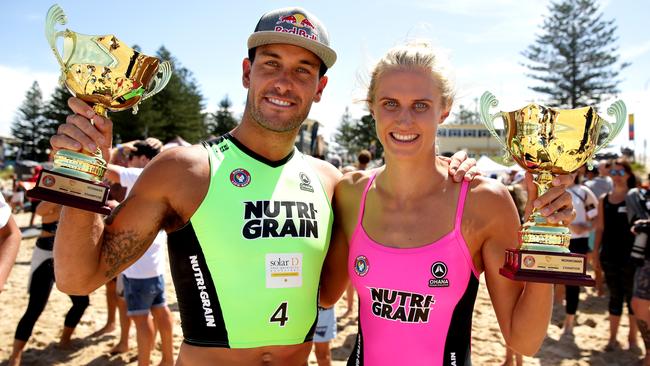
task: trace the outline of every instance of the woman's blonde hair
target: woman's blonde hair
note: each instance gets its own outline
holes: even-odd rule
[[[448,65],[447,57],[442,56],[442,52],[436,52],[429,42],[419,40],[417,41],[410,41],[402,45],[397,46],[389,50],[385,55],[376,65],[372,71],[366,99],[369,109],[374,102],[377,81],[380,76],[388,70],[396,68],[424,68],[430,71],[435,79],[439,81],[443,105],[444,110],[450,110],[455,96],[454,86],[450,76],[451,71]]]

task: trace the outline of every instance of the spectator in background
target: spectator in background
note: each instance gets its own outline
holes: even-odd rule
[[[13,189],[12,187],[13,192],[10,199],[9,204],[11,208],[11,213],[16,213],[24,210],[25,192],[24,187],[20,183],[18,179],[14,173],[13,182]]]
[[[372,157],[371,153],[367,150],[361,150],[357,156],[357,160],[356,169],[359,170],[366,170],[368,167],[369,162],[371,161]]]
[[[599,200],[604,194],[612,192],[613,187],[613,181],[610,175],[609,170],[611,166],[611,162],[608,160],[600,160],[599,162],[594,164],[594,167],[598,170],[598,175],[594,178],[585,182],[585,186],[591,190]]]
[[[650,366],[650,243],[648,243],[648,237],[650,233],[650,194],[646,189],[640,188],[634,188],[629,191],[626,199],[626,203],[628,218],[632,226],[632,231],[635,237],[632,253],[633,260],[640,262],[635,273],[632,302],[632,306],[645,347],[646,352],[643,365]]]
[[[608,171],[611,165],[611,161],[602,159],[598,162],[594,162],[591,169],[587,167],[586,180],[583,184],[591,190],[599,200],[603,195],[611,192],[613,188],[613,183]],[[596,283],[595,286],[597,293],[601,297],[604,293],[604,282],[602,270],[598,268],[594,265],[594,256],[598,256],[600,254],[594,251],[596,234],[595,229],[592,227],[592,229],[589,233],[588,243],[589,247],[588,259],[594,268],[594,274]]]
[[[4,286],[12,268],[13,268],[18,251],[21,239],[21,233],[12,215],[11,209],[5,200],[3,195],[0,194],[0,294],[3,290]]]
[[[44,201],[36,209],[36,214],[42,217],[42,229],[41,234],[37,240],[32,255],[30,274],[28,285],[29,299],[27,307],[16,328],[12,352],[7,365],[14,366],[20,365],[23,351],[31,335],[36,322],[47,304],[55,279],[54,275],[53,250],[55,234],[57,229],[59,216],[61,211],[61,205]],[[72,302],[72,306],[66,315],[63,330],[60,338],[59,347],[66,349],[71,347],[71,337],[82,316],[89,304],[89,297],[69,295]]]
[[[569,249],[571,253],[586,254],[589,252],[588,239],[592,226],[592,222],[598,214],[598,200],[591,190],[580,183],[581,177],[580,171],[575,176],[573,184],[566,189],[571,194],[573,206],[577,216],[569,226],[571,234]],[[563,327],[565,335],[573,335],[573,328],[575,320],[575,315],[578,307],[580,288],[579,286],[575,286],[565,285],[565,296],[566,302],[565,306],[566,314]]]
[[[597,162],[590,166],[586,165],[585,166],[585,172],[584,174],[585,184],[586,186],[586,182],[594,180],[598,175]]]
[[[628,162],[623,159],[618,159],[611,164],[609,173],[613,182],[613,191],[600,197],[598,208],[599,212],[596,221],[596,230],[595,249],[594,262],[596,270],[602,269],[605,275],[605,281],[610,292],[609,306],[610,339],[604,351],[611,351],[621,349],[617,339],[617,335],[623,308],[623,302],[627,303],[630,322],[628,338],[630,348],[637,348],[637,328],[631,304],[635,268],[632,264],[630,256],[634,239],[628,220],[625,199],[630,189],[636,187],[636,180]]]
[[[337,326],[336,322],[335,307],[327,308],[323,308],[319,306],[317,323],[313,338],[314,346],[314,350],[317,360],[319,366],[331,366],[331,356],[330,341],[336,337],[336,330]]]
[[[155,238],[152,244],[142,256],[122,273],[122,279],[124,283],[124,299],[126,300],[127,314],[134,322],[136,326],[138,353],[138,366],[149,365],[151,351],[155,343],[155,329],[157,328],[161,336],[162,365],[173,365],[172,335],[173,317],[166,303],[164,276],[165,261],[164,256],[164,251],[167,238],[165,231],[161,230]],[[107,178],[114,182],[118,182],[127,188],[127,201],[129,197],[129,193],[147,164],[159,153],[163,143],[156,139],[135,142],[129,156],[128,168],[109,164],[107,171]],[[153,323],[150,317],[150,312],[153,317]]]
[[[29,207],[30,216],[29,227],[34,227],[34,221],[36,214],[36,209],[39,204],[42,200],[32,198],[28,198],[30,204]],[[40,175],[40,173],[44,168],[40,165],[35,165],[31,170],[32,175],[27,181],[35,186],[36,183]],[[31,189],[34,187],[30,185],[27,189]],[[50,159],[54,156],[50,155]]]
[[[328,160],[334,167],[340,170],[342,167],[342,161],[341,157],[337,155],[333,155]]]
[[[95,332],[92,336],[99,336],[104,334],[114,332],[116,325],[116,309],[119,312],[121,332],[119,341],[112,348],[109,352],[111,355],[128,351],[128,343],[130,326],[131,322],[126,313],[126,304],[123,298],[123,285],[120,279],[120,283],[118,287],[118,278],[114,278],[105,284],[105,292],[107,308],[107,320],[105,326]],[[109,165],[115,165],[124,167],[128,167],[128,156],[132,149],[134,141],[124,144],[117,144],[111,151]],[[105,179],[105,183],[110,186],[107,204],[111,209],[115,209],[124,199],[126,195],[126,188],[115,182]]]

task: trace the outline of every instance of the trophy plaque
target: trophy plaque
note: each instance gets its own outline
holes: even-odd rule
[[[506,151],[506,157],[510,157],[525,170],[535,175],[535,182],[540,196],[552,187],[551,181],[555,175],[568,174],[574,172],[583,165],[591,162],[595,153],[609,144],[622,128],[626,117],[626,107],[622,101],[615,102],[607,110],[609,115],[615,116],[616,122],[610,123],[599,116],[593,107],[586,107],[569,110],[565,109],[549,108],[535,103],[515,111],[490,114],[489,109],[498,105],[497,99],[490,92],[485,92],[480,99],[480,115],[483,123]],[[502,275],[514,280],[587,286],[592,286],[596,283],[586,272],[586,255],[571,253],[568,248],[571,235],[568,226],[550,223],[535,209],[527,220],[521,227],[518,234],[519,248],[506,250],[504,266],[499,270]],[[496,132],[494,122],[499,116],[503,119],[505,136],[503,140]]]
[[[61,68],[60,82],[76,97],[90,104],[97,115],[107,117],[107,109],[114,112],[133,108],[133,114],[137,113],[139,103],[159,92],[165,87],[172,75],[172,65],[167,61],[161,63],[157,58],[144,55],[129,47],[112,35],[91,36],[74,32],[68,29],[61,31],[55,31],[56,22],[63,25],[67,22],[64,12],[58,5],[53,5],[46,14],[45,35]],[[102,181],[107,165],[99,148],[95,152],[62,150],[57,151],[53,160],[53,169],[41,171],[35,187],[26,193],[29,197],[57,203],[103,214],[110,214],[110,208],[106,205],[109,189]],[[63,55],[59,53],[56,42],[58,38],[63,38]]]

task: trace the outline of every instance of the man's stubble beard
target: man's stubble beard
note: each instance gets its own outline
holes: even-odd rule
[[[303,112],[298,114],[287,122],[282,126],[278,126],[271,120],[265,117],[258,106],[258,104],[253,103],[248,95],[246,103],[246,110],[248,110],[252,118],[257,124],[265,129],[275,132],[281,133],[294,131],[298,129],[308,116],[311,105],[308,106]]]

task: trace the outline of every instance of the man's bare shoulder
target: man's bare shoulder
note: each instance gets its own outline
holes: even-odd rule
[[[207,150],[202,145],[194,145],[186,147],[176,147],[162,152],[155,157],[146,167],[143,174],[153,175],[157,177],[167,177],[170,179],[183,179],[195,177],[208,177],[210,168],[208,154]]]
[[[163,151],[154,158],[151,162],[161,161],[167,164],[176,164],[188,166],[194,166],[203,165],[207,166],[208,162],[208,151],[203,145],[193,145],[191,146],[181,146],[168,149]]]
[[[328,162],[321,159],[315,158],[311,156],[305,155],[307,161],[316,171],[324,185],[328,186],[332,191],[340,179],[342,175],[338,169]]]
[[[164,199],[178,215],[184,219],[189,219],[205,196],[209,185],[210,168],[208,152],[203,146],[196,145],[187,147],[176,147],[160,153],[149,163],[140,176],[132,192],[149,195]]]

